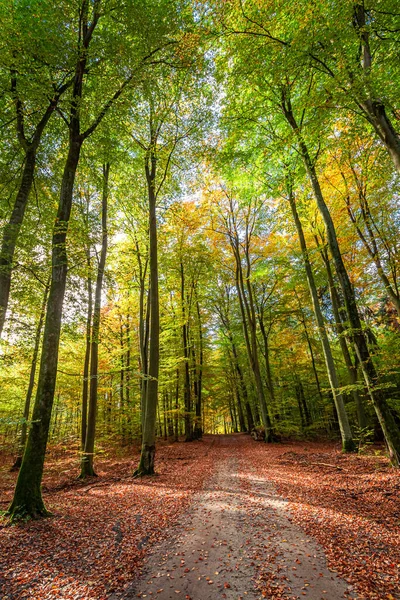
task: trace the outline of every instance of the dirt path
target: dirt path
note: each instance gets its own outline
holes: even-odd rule
[[[292,522],[285,502],[276,493],[272,484],[251,471],[241,455],[241,448],[249,443],[248,438],[241,436],[224,436],[216,440],[218,450],[214,476],[208,481],[203,491],[197,495],[189,511],[182,516],[179,527],[172,530],[170,539],[154,549],[145,569],[145,576],[134,584],[122,598],[126,599],[155,597],[161,600],[179,599],[192,600],[212,600],[220,598],[231,600],[247,599],[252,600],[265,597],[258,590],[257,581],[268,582],[269,589],[274,591],[272,598],[327,600],[339,600],[345,598],[356,598],[346,583],[327,568],[325,556],[321,547]]]

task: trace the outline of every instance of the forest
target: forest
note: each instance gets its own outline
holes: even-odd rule
[[[141,570],[146,553],[185,512],[212,477],[235,477],[243,495],[254,485],[259,509],[246,497],[246,522],[263,529],[261,477],[289,502],[293,514],[284,527],[299,527],[320,544],[331,567],[352,589],[327,591],[327,598],[397,599],[400,582],[400,477],[400,8],[396,0],[98,0],[3,0],[0,7],[3,34],[0,49],[0,482],[0,543],[5,560],[0,587],[3,599],[147,597],[145,591],[125,592]],[[309,596],[306,571],[301,590],[280,581],[279,559],[272,572],[262,559],[255,592],[221,579],[219,592],[174,589],[172,597],[156,587],[149,595],[204,600],[221,597],[278,598],[326,598],[318,583]],[[229,497],[225,478],[214,488]],[[274,554],[290,562],[285,547]],[[239,499],[226,499],[233,513]]]

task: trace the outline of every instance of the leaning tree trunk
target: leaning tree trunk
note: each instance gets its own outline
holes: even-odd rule
[[[290,188],[289,193],[289,200],[298,235],[308,284],[312,301],[314,313],[316,318],[320,338],[322,345],[329,380],[339,421],[339,425],[342,441],[342,448],[344,452],[351,452],[355,450],[355,446],[352,435],[344,403],[343,397],[339,389],[340,386],[329,341],[326,330],[324,320],[319,301],[318,294],[312,270],[302,226],[297,210],[292,190]]]
[[[37,124],[30,141],[26,138],[25,125],[25,118],[23,105],[18,93],[17,84],[17,71],[11,71],[11,89],[16,111],[17,137],[25,153],[23,173],[10,218],[3,230],[0,253],[0,338],[2,334],[9,300],[13,263],[14,256],[19,234],[23,221],[31,189],[33,184],[37,153],[44,131],[63,93],[68,89],[72,82],[72,79],[57,88],[41,118]]]
[[[84,451],[82,456],[80,477],[84,478],[88,476],[96,476],[93,465],[97,406],[98,382],[98,355],[100,324],[101,298],[108,242],[107,222],[108,200],[108,186],[110,165],[106,163],[103,167],[102,219],[102,244],[96,282],[94,307],[91,336],[90,369],[90,388],[87,427]]]
[[[340,301],[334,280],[327,251],[321,249],[320,252],[327,272],[328,282],[333,312],[342,353],[345,362],[349,377],[350,383],[353,387],[352,394],[356,407],[359,425],[360,429],[365,429],[368,425],[363,403],[357,386],[357,368],[353,364],[345,336],[345,330],[340,313]]]
[[[36,370],[38,357],[39,354],[40,342],[44,321],[50,284],[50,279],[46,285],[38,323],[36,331],[34,349],[33,353],[28,387],[24,406],[23,421],[21,429],[21,435],[18,447],[18,454],[12,468],[13,471],[17,470],[21,467],[23,455],[26,443],[31,400],[34,387]]]
[[[36,150],[30,149],[26,153],[24,166],[21,183],[17,194],[12,212],[8,222],[3,229],[3,236],[0,253],[0,336],[1,336],[4,325],[9,298],[14,255],[19,233],[23,220],[30,192],[33,182],[36,159]]]
[[[335,265],[336,271],[343,295],[351,331],[351,335],[366,384],[370,396],[387,444],[391,461],[395,466],[400,467],[400,432],[386,399],[384,391],[380,387],[377,371],[371,357],[363,331],[354,293],[340,250],[334,224],[328,208],[325,202],[314,165],[293,114],[290,102],[283,96],[282,110],[287,120],[297,137],[300,151],[306,170],[312,186],[317,205],[325,224],[329,248]]]
[[[151,149],[150,164],[148,159],[145,166],[148,191],[149,209],[149,254],[150,276],[150,319],[149,342],[149,357],[148,378],[146,395],[145,417],[143,425],[142,447],[139,465],[134,475],[139,476],[154,474],[156,427],[156,420],[158,393],[159,359],[159,305],[158,272],[157,229],[156,202],[155,180],[156,174],[156,157]]]

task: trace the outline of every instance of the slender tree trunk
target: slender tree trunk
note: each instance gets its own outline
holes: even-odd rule
[[[340,430],[342,441],[342,447],[344,452],[350,452],[355,450],[355,447],[342,395],[339,391],[340,384],[337,375],[329,341],[326,331],[323,315],[320,306],[317,291],[303,231],[301,223],[298,214],[292,190],[290,188],[289,193],[289,200],[298,235],[306,273],[306,275],[318,328],[319,334],[323,349],[327,372],[338,416]]]
[[[101,297],[108,244],[107,219],[108,205],[108,190],[110,165],[106,163],[103,167],[102,219],[102,244],[96,282],[93,318],[91,337],[90,368],[90,386],[87,429],[84,450],[81,463],[81,472],[80,477],[84,478],[88,476],[96,476],[93,465],[97,407],[98,383],[98,352],[100,327]]]
[[[193,437],[191,413],[191,392],[190,379],[189,356],[188,324],[188,318],[186,314],[185,301],[185,279],[183,262],[182,261],[180,266],[181,280],[181,301],[182,323],[182,336],[184,359],[184,388],[185,424],[185,441],[192,441]]]
[[[141,367],[141,385],[140,389],[141,395],[141,424],[142,434],[143,436],[146,408],[147,387],[148,379],[148,363],[149,357],[148,357],[150,322],[150,284],[147,293],[147,297],[146,308],[144,308],[144,298],[145,294],[144,279],[141,287],[140,320],[140,345]]]
[[[121,434],[124,441],[125,423],[124,415],[125,399],[125,359],[124,338],[124,334],[122,316],[120,313],[119,317],[119,321],[120,329],[119,333],[120,349],[120,388],[119,390],[120,402]]]
[[[135,476],[149,475],[154,474],[156,418],[158,395],[159,357],[159,301],[158,278],[157,227],[155,182],[156,172],[156,158],[152,149],[145,165],[148,191],[149,209],[149,253],[150,275],[150,298],[149,363],[145,415],[143,431],[141,456],[138,468],[135,472]]]
[[[11,470],[13,471],[17,470],[21,467],[23,455],[26,443],[31,400],[34,387],[37,363],[39,352],[41,335],[43,327],[50,284],[50,278],[46,285],[39,318],[35,336],[34,351],[33,351],[31,367],[28,387],[25,402],[23,416],[23,422],[21,428],[21,435],[18,447],[18,454]]]
[[[130,440],[131,430],[131,422],[130,389],[130,381],[131,355],[130,324],[130,319],[129,306],[128,308],[126,324],[126,342],[127,346],[126,357],[126,397],[125,395],[126,403],[126,429],[127,439]]]
[[[178,442],[179,438],[179,388],[180,372],[178,367],[176,370],[176,374],[175,397],[175,414],[174,423],[175,427],[174,440],[176,442]]]
[[[194,435],[195,439],[201,439],[202,435],[202,418],[201,420],[202,412],[202,387],[203,365],[203,335],[201,317],[200,306],[198,300],[196,302],[198,329],[199,353],[199,361],[198,368],[196,374],[197,385],[196,404],[195,408],[196,412],[196,418],[194,431]]]
[[[88,286],[88,301],[86,327],[86,343],[83,374],[82,399],[81,430],[81,449],[83,452],[85,444],[87,427],[87,413],[88,401],[89,379],[90,352],[91,344],[91,336],[92,314],[93,307],[92,290],[91,267],[90,248],[87,255],[88,271],[87,288]]]

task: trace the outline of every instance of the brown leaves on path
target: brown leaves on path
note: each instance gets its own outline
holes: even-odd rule
[[[134,480],[131,475],[139,457],[137,449],[128,457],[97,460],[96,465],[99,477],[86,482],[75,479],[80,471],[76,452],[47,461],[43,487],[46,506],[54,513],[52,518],[16,526],[2,526],[0,530],[0,597],[4,600],[19,600],[31,598],[38,600],[105,599],[113,590],[121,590],[140,574],[140,569],[146,550],[169,534],[167,529],[173,526],[179,514],[187,507],[194,492],[201,488],[205,479],[212,472],[213,454],[210,439],[203,442],[183,443],[160,446],[156,456],[158,476]],[[1,508],[5,510],[11,500],[16,475],[8,473],[6,466],[1,472]]]
[[[261,476],[271,481],[282,496],[288,499],[293,522],[301,526],[307,534],[313,536],[324,548],[330,569],[346,580],[357,592],[359,600],[391,600],[400,598],[400,473],[391,467],[386,457],[372,455],[364,456],[341,454],[338,444],[302,443],[268,445],[258,443],[243,449],[248,461]]]

